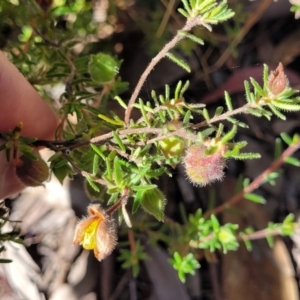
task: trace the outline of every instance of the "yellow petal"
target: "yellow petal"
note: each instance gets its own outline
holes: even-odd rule
[[[98,219],[100,218],[94,217],[95,219],[86,229],[85,227],[82,243],[83,248],[89,250],[95,249],[96,245],[96,238],[97,228],[102,221],[102,220]]]
[[[71,243],[75,244],[77,244],[81,243],[84,238],[85,231],[92,223],[98,219],[97,217],[93,217],[91,218],[84,219],[80,221],[79,221],[76,227],[73,242]]]

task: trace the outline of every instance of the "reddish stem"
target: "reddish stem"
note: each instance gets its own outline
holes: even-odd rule
[[[206,218],[213,214],[218,214],[224,211],[228,207],[236,205],[239,201],[243,199],[244,195],[251,192],[259,187],[264,181],[266,177],[281,166],[284,162],[286,158],[291,156],[294,152],[300,148],[300,139],[296,143],[292,144],[282,153],[280,157],[276,160],[262,173],[254,180],[252,181],[250,185],[245,188],[235,195],[230,199],[221,205],[211,210],[207,211],[204,215]]]

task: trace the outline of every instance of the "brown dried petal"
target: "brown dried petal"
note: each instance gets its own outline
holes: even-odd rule
[[[112,252],[116,245],[116,231],[115,226],[113,222],[109,220],[107,220],[100,223],[99,224],[97,229],[96,242],[96,247],[94,250],[95,257],[100,261],[105,258]]]

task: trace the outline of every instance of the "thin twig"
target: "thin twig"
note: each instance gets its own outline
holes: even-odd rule
[[[93,177],[93,181],[94,181],[102,185],[108,186],[107,185],[109,184],[104,180],[99,178],[95,179]],[[92,177],[92,175],[85,171],[78,170],[80,171],[78,173],[82,175],[84,177]]]
[[[166,9],[166,11],[159,27],[155,35],[157,37],[155,38],[160,38],[162,35],[164,31],[170,17],[173,11],[175,4],[175,0],[170,0]]]
[[[247,234],[243,233],[240,233],[240,236],[236,239],[239,240],[243,240],[241,241],[248,240],[253,240],[265,238],[271,236],[276,236],[281,234],[282,233],[282,229],[280,228],[276,228],[272,230],[266,229],[265,229],[251,233]]]
[[[129,123],[130,117],[133,107],[133,105],[135,102],[141,89],[150,73],[154,68],[159,61],[166,56],[166,55],[172,48],[176,46],[176,44],[184,38],[184,36],[178,33],[177,33],[171,41],[165,45],[161,51],[153,58],[141,76],[129,101],[128,106],[125,112],[125,115],[124,120],[127,126]],[[203,21],[197,16],[190,20],[188,20],[182,30],[187,32],[189,31],[194,27],[203,24]]]
[[[261,185],[265,182],[264,181],[268,176],[270,174],[280,167],[285,161],[285,159],[289,157],[296,151],[300,148],[300,140],[296,143],[291,145],[281,154],[279,158],[272,163],[269,167],[254,180],[252,181],[250,185],[245,188],[235,195],[230,199],[221,205],[211,210],[207,211],[204,215],[205,219],[206,218],[213,214],[218,214],[222,212],[226,209],[237,204],[237,203],[243,199],[244,195],[251,192],[256,189]]]
[[[130,246],[131,253],[134,254],[136,250],[136,244],[134,236],[134,232],[130,229],[129,231],[128,229],[128,238]]]
[[[183,128],[179,129],[175,131],[172,131],[168,133],[154,138],[147,141],[146,144],[151,144],[158,141],[166,139],[170,137],[172,137],[176,136],[181,137],[187,140],[198,141],[199,141],[199,139],[197,135],[189,133]],[[139,143],[136,144],[139,145]]]
[[[123,191],[120,199],[114,204],[109,208],[106,211],[107,214],[110,215],[116,211],[117,209],[123,205],[127,205],[126,204],[128,200],[129,194],[130,191],[128,187],[125,187]]]
[[[210,124],[221,121],[226,120],[227,118],[237,114],[246,113],[248,108],[254,108],[258,106],[256,104],[248,103],[243,106],[239,108],[235,109],[231,111],[227,111],[227,112],[215,117],[214,117],[207,121],[206,120],[202,122],[191,126],[193,129],[197,129],[203,127],[204,127]]]
[[[280,235],[282,233],[282,229],[280,228],[276,228],[271,230],[267,228],[266,229],[260,230],[249,234],[240,232],[237,237],[237,241],[254,240],[265,238],[267,237]],[[216,233],[213,232],[207,236],[198,240],[192,240],[188,243],[190,247],[198,249],[200,243],[206,243],[210,241],[216,237]]]

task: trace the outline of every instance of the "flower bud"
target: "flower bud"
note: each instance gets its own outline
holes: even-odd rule
[[[232,232],[232,231],[227,228],[222,227],[218,233],[218,238],[221,242],[222,243],[228,244],[228,243],[236,241],[236,237],[235,236]]]
[[[36,161],[34,160],[25,155],[23,155],[17,160],[16,167],[16,174],[23,183],[27,186],[36,187],[42,185],[42,183],[48,179],[49,175],[49,168],[45,162],[42,158],[38,156]]]
[[[88,67],[88,69],[92,79],[96,82],[100,84],[108,83],[112,82],[115,78],[119,71],[119,64],[117,60],[111,56],[107,54],[102,53],[98,53],[98,54],[91,56],[90,61]]]
[[[219,148],[215,152],[211,154],[207,154],[207,147],[203,144],[194,144],[187,149],[186,154],[183,160],[185,167],[186,173],[188,177],[194,185],[204,186],[208,184],[217,180],[221,180],[224,176],[225,160],[222,155],[223,147]]]
[[[158,143],[164,156],[168,159],[177,158],[182,156],[184,152],[185,148],[185,143],[183,139],[177,136],[171,136],[171,137],[161,140]],[[182,128],[182,123],[176,120],[169,122],[166,126],[166,128],[170,131],[174,131],[178,130]],[[173,165],[172,163],[172,167],[176,166],[175,162]]]
[[[284,91],[288,85],[288,81],[286,77],[284,72],[282,63],[279,63],[279,64],[276,70],[275,71],[271,71],[268,81],[268,88],[271,93],[276,96]]]

